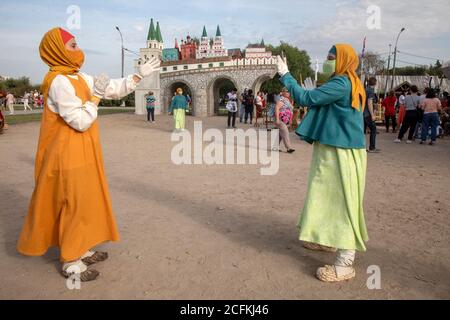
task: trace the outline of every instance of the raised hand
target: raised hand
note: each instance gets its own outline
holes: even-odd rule
[[[105,74],[100,74],[94,78],[94,96],[95,96],[101,99],[104,96],[106,89],[108,86],[110,82],[110,81],[109,77]]]
[[[286,57],[277,56],[277,72],[278,72],[280,76],[282,76],[289,72],[287,64],[287,60]]]
[[[158,58],[154,57],[144,64],[142,64],[138,69],[138,73],[135,75],[137,76],[141,79],[148,76],[153,72],[159,70],[160,66],[160,62]]]

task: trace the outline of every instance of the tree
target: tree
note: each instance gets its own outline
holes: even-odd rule
[[[402,67],[396,67],[396,75],[401,76],[422,76],[426,75],[428,71],[426,66],[406,66]],[[390,69],[389,72],[390,76],[392,73],[392,69]]]
[[[385,63],[386,63],[385,59],[382,59],[380,55],[374,52],[372,52],[368,51],[365,55],[363,59],[361,55],[359,56],[360,64],[358,68],[360,71],[361,69],[361,65],[364,59],[363,69],[364,70],[362,70],[365,75],[373,75],[380,74],[384,69]]]
[[[442,67],[442,63],[438,60],[437,60],[434,66],[430,65],[428,73],[431,75],[442,77],[443,75]]]
[[[296,80],[300,83],[308,77],[313,77],[314,73],[310,66],[310,58],[306,51],[300,49],[285,42],[281,42],[279,46],[275,47],[271,45],[266,45],[266,49],[272,52],[273,55],[280,55],[283,51],[287,59],[288,67],[290,72]],[[266,91],[270,93],[277,93],[281,90],[282,86],[277,76],[273,79],[265,82],[261,88],[261,90]]]
[[[23,96],[25,92],[33,90],[39,87],[39,86],[32,86],[28,77],[22,77],[17,79],[11,78],[9,78],[3,81],[0,81],[0,91],[6,91],[11,92],[14,96],[18,97]]]

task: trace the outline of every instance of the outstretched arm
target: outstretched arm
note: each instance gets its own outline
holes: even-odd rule
[[[292,76],[290,73],[287,73],[279,79],[289,91],[296,102],[300,105],[309,107],[326,105],[341,99],[344,95],[348,94],[348,85],[344,77],[333,77],[326,83],[320,87],[312,90],[306,90],[302,88]]]
[[[136,88],[139,83],[144,77],[148,77],[155,71],[159,71],[160,63],[159,59],[156,56],[144,64],[140,65],[136,74],[130,75],[125,78],[115,79],[111,79],[107,88],[106,89],[103,97],[106,99],[119,99],[124,97],[133,92]]]

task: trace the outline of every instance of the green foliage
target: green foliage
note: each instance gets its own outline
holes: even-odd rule
[[[16,97],[20,97],[24,95],[25,93],[35,89],[39,89],[39,86],[32,86],[28,77],[22,77],[16,79],[10,78],[3,81],[0,81],[0,91],[5,92],[10,92]]]
[[[308,77],[313,77],[314,73],[310,66],[311,62],[309,56],[305,50],[301,50],[296,47],[282,41],[279,46],[266,45],[267,50],[271,51],[275,55],[280,55],[283,51],[287,59],[289,71],[298,82],[302,82]],[[271,80],[264,83],[261,89],[270,93],[277,93],[281,90],[282,86],[277,75],[275,78]]]
[[[438,60],[437,60],[434,66],[430,65],[428,74],[429,73],[431,75],[440,76],[440,78],[443,74],[442,67],[442,63]]]
[[[330,77],[325,75],[325,74],[319,72],[318,75],[317,84],[321,85],[322,84],[323,84],[329,80],[330,78]]]
[[[42,116],[42,113],[32,113],[28,114],[12,115],[5,114],[6,123],[10,125],[35,121],[40,121]],[[123,113],[130,113],[134,112],[134,109],[130,110],[131,109],[117,109],[113,108],[109,109],[103,109],[103,108],[98,110],[98,114],[99,116],[112,114]]]
[[[427,75],[438,76],[443,76],[442,65],[441,63],[438,59],[434,65],[425,66],[427,65],[419,66],[412,66],[396,67],[396,75],[409,76],[423,76]],[[389,74],[392,74],[392,67],[389,71]],[[386,74],[386,71],[385,71],[380,74]]]
[[[121,106],[123,100],[125,101],[125,106],[130,107],[134,107],[135,105],[135,94],[134,92],[123,98],[125,99],[120,100],[101,99],[100,106],[110,107],[111,106]]]

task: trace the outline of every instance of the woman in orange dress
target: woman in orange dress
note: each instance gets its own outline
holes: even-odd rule
[[[106,241],[119,241],[119,236],[113,213],[104,169],[97,117],[98,105],[101,98],[116,99],[123,97],[132,92],[142,78],[157,70],[160,62],[155,59],[141,66],[138,73],[122,79],[109,79],[105,74],[94,78],[79,71],[84,61],[84,54],[78,47],[74,37],[62,28],[53,28],[44,35],[39,48],[41,58],[51,68],[43,80],[44,109],[42,117],[38,147],[35,163],[35,188],[31,199],[27,216],[17,246],[18,251],[24,255],[37,256],[45,254],[49,247],[55,246],[60,248],[60,259],[62,263],[62,274],[67,277],[73,274],[79,274],[81,281],[95,280],[99,274],[96,270],[87,268],[88,265],[105,260],[108,253],[90,250],[95,246]]]

